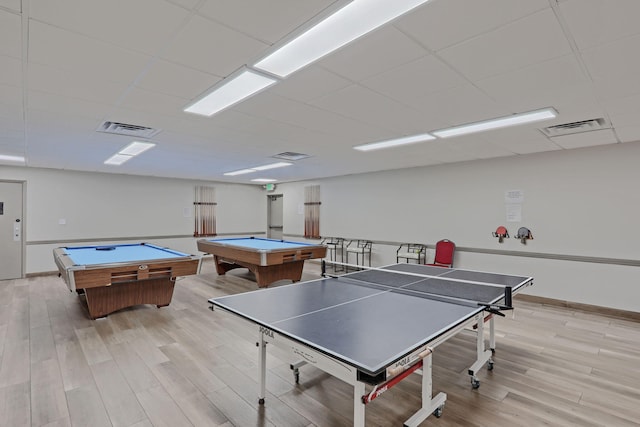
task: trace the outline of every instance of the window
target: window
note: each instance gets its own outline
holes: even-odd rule
[[[215,188],[203,186],[195,186],[194,203],[194,237],[211,236],[216,236],[216,231],[215,207],[217,204],[215,201]]]
[[[320,185],[305,186],[305,225],[304,236],[307,238],[320,238],[319,220],[320,218]]]

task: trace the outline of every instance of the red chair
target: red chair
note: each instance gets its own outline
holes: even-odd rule
[[[453,267],[453,261],[455,250],[455,243],[447,239],[443,239],[436,243],[435,251],[435,255],[434,262],[430,264],[425,264],[427,265],[445,267],[449,268]]]

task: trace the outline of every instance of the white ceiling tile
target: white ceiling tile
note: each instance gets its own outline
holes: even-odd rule
[[[21,0],[0,0],[0,7],[3,7],[19,13],[20,11],[21,13]]]
[[[120,107],[126,109],[137,110],[149,113],[156,113],[171,116],[175,115],[179,116],[186,115],[183,110],[189,100],[187,99],[168,95],[139,88],[132,88],[127,94],[121,102]]]
[[[5,55],[20,59],[22,58],[22,49],[21,16],[19,15],[0,10],[0,55]]]
[[[515,153],[503,147],[484,140],[474,135],[474,136],[456,138],[452,138],[448,141],[452,148],[461,151],[477,159],[484,159],[511,156]]]
[[[454,70],[434,56],[429,55],[412,62],[402,65],[387,72],[372,77],[361,82],[362,85],[400,102],[405,102],[423,97],[429,94],[465,84],[466,80]]]
[[[23,101],[22,88],[18,86],[13,86],[0,84],[0,117],[18,120],[22,120],[23,116]]]
[[[640,94],[640,80],[635,73],[624,77],[600,79],[593,82],[593,88],[599,99],[600,99],[604,102],[637,94]]]
[[[429,53],[423,48],[394,27],[384,27],[365,36],[319,61],[319,65],[347,78],[357,82],[384,72],[406,63],[413,61]]]
[[[316,100],[312,104],[322,108],[382,129],[394,132],[398,137],[423,132],[430,129],[425,127],[426,123],[424,115],[417,111],[363,87],[358,85],[352,85],[344,89]]]
[[[394,25],[406,32],[432,50],[437,51],[490,31],[538,11],[549,8],[548,0],[486,0],[480,1],[458,0],[449,0],[445,1],[432,1],[419,8],[415,12],[400,18]]]
[[[21,87],[22,83],[22,61],[19,59],[13,57],[0,55],[0,70],[3,70],[0,74],[0,85],[9,85],[19,87]]]
[[[198,97],[221,80],[220,77],[159,59],[156,59],[140,79],[136,82],[137,87],[152,91],[189,99],[193,99]]]
[[[580,50],[589,49],[599,45],[606,44],[612,41],[640,33],[640,28],[638,24],[638,16],[640,16],[640,3],[636,0],[569,0],[558,4],[560,10],[577,45]]]
[[[470,84],[464,85],[429,94],[418,99],[410,100],[410,104],[422,113],[423,119],[429,126],[428,130],[434,130],[438,128],[467,123],[501,116],[514,113],[502,107],[476,87]]]
[[[325,110],[316,106],[302,103],[267,94],[255,98],[236,107],[237,110],[253,116],[257,116],[313,131],[342,135],[343,137],[366,138],[374,135],[379,131],[368,124],[347,118],[334,112]]]
[[[24,124],[23,120],[14,120],[13,118],[0,115],[0,128],[2,131],[0,134],[0,139],[4,140],[6,138],[24,138]]]
[[[161,54],[162,58],[208,73],[223,77],[228,75],[243,65],[247,64],[249,59],[255,58],[258,54],[266,49],[268,45],[239,32],[207,19],[197,16],[193,16],[187,25],[182,30],[173,41]]]
[[[76,69],[68,70],[63,70],[54,68],[36,63],[31,63],[28,70],[28,77],[30,89],[59,95],[70,98],[76,98],[91,102],[98,100],[108,105],[114,104],[122,95],[126,91],[127,87],[126,83],[99,80],[103,77],[99,74],[86,73]]]
[[[202,0],[167,0],[168,2],[184,8],[189,10],[193,10],[201,1]]]
[[[640,92],[629,96],[607,101],[603,103],[607,111],[611,116],[612,118],[623,116],[635,116],[636,122],[640,116]]]
[[[574,55],[568,55],[535,64],[524,68],[477,81],[476,85],[488,95],[499,103],[510,107],[516,112],[547,107],[554,107],[559,110],[567,104],[561,100],[577,101],[575,97],[583,97],[580,101],[591,100],[592,105],[595,101],[595,95],[589,84],[589,80],[582,71]]]
[[[607,80],[611,80],[622,79],[630,77],[636,77],[640,72],[640,55],[634,53],[639,51],[638,47],[640,44],[640,35],[635,36],[622,39],[582,52],[582,56],[592,78],[597,81],[602,79]]]
[[[289,76],[283,81],[269,89],[270,92],[292,99],[304,102],[308,102],[314,100],[332,92],[340,90],[352,84],[350,81],[320,67],[312,65],[300,71]]]
[[[175,34],[182,25],[190,12],[163,0],[111,0],[107,1],[97,0],[58,0],[56,1],[36,1],[30,3],[30,17],[36,20],[124,47],[152,55],[157,54]]]
[[[474,81],[528,66],[537,62],[548,60],[571,53],[571,49],[553,12],[548,9],[541,12],[535,13],[510,24],[457,45],[439,51],[438,55],[464,75]]]
[[[335,0],[272,0],[268,1],[260,0],[208,0],[199,9],[200,13],[214,20],[225,23],[225,25],[263,41],[274,43],[282,38],[335,2]]]
[[[627,126],[616,127],[616,134],[621,142],[633,142],[640,141],[640,124],[635,123]]]
[[[53,113],[63,112],[69,115],[82,117],[96,120],[94,128],[98,126],[98,120],[108,114],[111,106],[80,99],[67,97],[41,91],[31,90],[28,96],[27,102],[29,106],[29,125],[31,125],[31,119],[36,111],[40,110],[44,112]],[[77,122],[68,122],[68,129],[73,129]]]
[[[618,143],[615,133],[610,129],[603,129],[605,130],[600,130],[556,137],[551,138],[552,141],[563,148],[568,149],[572,149],[592,146]]]
[[[520,155],[548,151],[554,151],[562,148],[550,140],[537,128],[532,126],[520,129],[514,127],[497,130],[486,134],[482,138],[511,152]],[[546,126],[546,123],[536,125],[539,127]]]
[[[30,36],[29,61],[50,66],[62,70],[71,70],[89,75],[95,75],[111,81],[129,83],[133,81],[150,59],[150,57],[117,47],[107,43],[76,34],[35,21],[31,21],[29,32]]]
[[[426,155],[430,158],[438,159],[441,163],[450,163],[476,160],[477,158],[465,150],[456,149],[448,140],[427,141],[429,143],[424,145],[427,147]]]

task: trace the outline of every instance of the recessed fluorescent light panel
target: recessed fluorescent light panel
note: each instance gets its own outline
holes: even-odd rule
[[[105,161],[104,164],[111,165],[120,165],[124,163],[134,157],[142,153],[155,146],[155,143],[134,141],[125,147],[117,153]]]
[[[155,146],[154,143],[134,141],[128,145],[118,153],[120,154],[134,156],[138,155],[147,150]]]
[[[276,163],[270,164],[252,168],[252,169],[260,171],[272,169],[277,168],[284,167],[292,165],[292,163],[286,162],[278,162]]]
[[[263,182],[265,183],[274,182],[278,181],[276,179],[260,178],[256,178],[258,179],[253,179],[250,181],[255,182]]]
[[[353,0],[344,7],[301,34],[255,64],[255,68],[260,69],[283,78],[309,64],[415,8],[430,0]]]
[[[245,169],[224,173],[225,176],[232,176],[250,173],[272,169],[277,168],[284,167],[292,165],[292,163],[286,162],[280,162],[256,167]]]
[[[361,151],[369,151],[381,149],[410,144],[432,140],[436,138],[428,133],[424,134],[416,135],[396,139],[383,141],[379,142],[371,143],[354,146],[353,149]]]
[[[233,176],[251,173],[256,172],[256,170],[254,169],[241,169],[243,170],[231,171],[233,172],[224,173],[225,176]]]
[[[0,161],[7,162],[25,163],[25,158],[24,156],[4,155],[0,154]]]
[[[529,123],[551,119],[557,117],[557,111],[552,108],[544,108],[546,109],[537,110],[489,120],[472,123],[431,132],[435,135],[441,138],[445,138],[463,135],[478,132]]]
[[[119,154],[115,154],[105,161],[104,164],[111,165],[121,165],[132,158],[134,157],[132,156]]]
[[[211,92],[199,100],[185,108],[183,111],[206,116],[210,116],[243,100],[255,94],[277,82],[276,79],[248,69],[244,67],[237,73],[226,78],[213,88]]]

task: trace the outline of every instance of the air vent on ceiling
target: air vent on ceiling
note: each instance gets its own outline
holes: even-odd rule
[[[309,155],[300,153],[290,152],[284,152],[273,156],[271,157],[284,160],[293,161],[300,160],[305,158],[312,157]]]
[[[143,138],[151,138],[157,134],[162,130],[142,126],[122,123],[106,121],[98,127],[97,131],[114,134],[131,136]]]
[[[593,119],[580,121],[552,126],[541,129],[546,135],[552,137],[586,132],[611,128],[603,117],[597,119]]]

